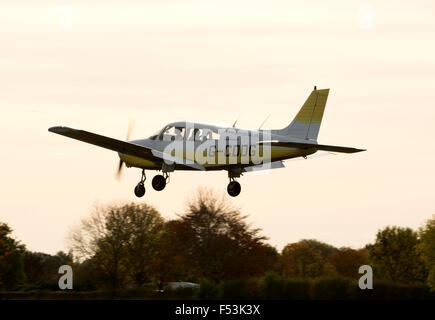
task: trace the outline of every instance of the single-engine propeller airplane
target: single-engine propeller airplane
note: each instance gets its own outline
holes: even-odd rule
[[[145,170],[161,170],[162,174],[155,175],[152,181],[152,185],[155,190],[160,191],[164,189],[169,180],[169,173],[178,170],[197,170],[201,171],[218,170],[227,170],[229,181],[227,188],[228,194],[233,197],[238,196],[241,190],[241,185],[235,179],[240,177],[244,172],[284,167],[283,160],[299,157],[305,157],[315,153],[319,150],[332,152],[351,153],[365,151],[365,149],[319,144],[317,139],[328,95],[329,89],[316,90],[316,86],[291,123],[283,129],[273,130],[252,130],[235,128],[235,122],[232,127],[212,125],[194,122],[172,122],[148,138],[128,141],[132,127],[128,127],[127,142],[85,131],[62,126],[50,127],[49,131],[118,152],[119,157],[118,178],[121,174],[123,163],[128,167],[135,167],[143,169],[141,179],[133,191],[137,197],[142,197],[145,193],[144,183],[146,179]]]

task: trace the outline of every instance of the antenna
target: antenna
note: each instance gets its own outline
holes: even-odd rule
[[[259,131],[261,128],[265,123],[271,115],[271,112],[261,124],[258,129]]]
[[[235,121],[232,126],[234,128],[240,117],[240,114]]]

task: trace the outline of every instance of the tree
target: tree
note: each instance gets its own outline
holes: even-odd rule
[[[0,289],[4,289],[9,290],[16,288],[19,283],[24,279],[23,266],[23,253],[26,247],[17,241],[9,236],[12,232],[12,229],[6,224],[0,222]]]
[[[195,273],[198,279],[205,278],[216,282],[236,278],[263,274],[268,267],[273,264],[273,256],[270,252],[270,247],[264,243],[265,237],[259,235],[260,229],[252,229],[245,221],[247,216],[242,216],[240,210],[230,205],[223,197],[218,199],[211,190],[202,189],[198,192],[197,196],[188,202],[186,211],[173,226],[176,232],[174,242],[183,243],[182,253],[189,269]]]
[[[130,205],[126,207],[127,227],[128,236],[126,241],[127,249],[126,263],[131,277],[138,286],[143,285],[146,281],[151,279],[153,270],[152,266],[157,257],[159,244],[163,231],[164,221],[159,212],[152,207],[145,204],[140,205]]]
[[[321,254],[324,259],[327,259],[331,254],[336,253],[340,250],[339,249],[333,246],[323,242],[313,239],[303,239],[299,241],[299,242],[308,244],[309,246],[317,251]]]
[[[302,240],[298,242],[286,245],[282,251],[280,261],[280,270],[282,275],[293,278],[299,277],[304,278],[312,278],[319,277],[323,275],[332,275],[336,274],[335,268],[329,263],[326,260],[328,252],[336,251],[338,249],[314,240]]]
[[[433,215],[431,219],[427,220],[427,221],[424,227],[420,228],[419,233],[420,239],[421,239],[419,248],[421,253],[422,261],[423,259],[427,272],[428,270],[427,283],[433,292],[435,289],[435,215]]]
[[[330,254],[327,259],[334,267],[337,271],[339,275],[343,276],[357,279],[361,276],[358,272],[360,266],[369,264],[368,257],[368,253],[366,249],[361,249],[357,250],[345,247],[343,247],[338,250]]]
[[[96,251],[93,257],[93,261],[97,267],[102,273],[102,280],[108,283],[111,288],[117,288],[126,282],[126,271],[124,262],[126,257],[126,246],[128,235],[125,229],[127,225],[127,220],[123,210],[119,207],[112,206],[107,208],[106,214],[104,222],[105,226],[105,233],[101,238],[97,238],[95,242]]]
[[[251,252],[246,258],[246,264],[249,265],[250,273],[252,275],[264,275],[267,271],[271,271],[276,270],[279,258],[279,254],[275,247],[264,243],[259,244],[252,247]]]
[[[375,243],[366,246],[369,252],[369,259],[373,265],[375,277],[394,281],[407,282],[422,281],[424,278],[424,269],[423,262],[418,250],[419,242],[418,233],[409,228],[393,227],[386,227],[385,229],[378,231]]]
[[[97,269],[92,259],[88,259],[81,262],[75,261],[73,267],[74,289],[80,291],[92,291],[98,289],[99,284],[98,280],[101,276],[101,272]]]
[[[100,275],[100,281],[113,288],[117,288],[128,282],[133,282],[140,285],[150,278],[150,264],[156,253],[156,248],[163,223],[163,219],[156,209],[146,204],[127,203],[127,204],[111,205],[96,207],[89,218],[82,220],[81,226],[70,233],[70,248],[80,260],[89,259],[93,266]]]
[[[165,223],[157,250],[157,254],[152,265],[152,272],[160,290],[163,289],[164,284],[169,281],[176,281],[180,280],[189,281],[197,281],[195,268],[192,267],[185,241],[190,238],[190,231],[185,224],[178,220],[173,220]]]

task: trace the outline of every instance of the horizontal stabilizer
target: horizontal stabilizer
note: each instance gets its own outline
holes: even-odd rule
[[[361,149],[349,147],[336,146],[330,145],[324,145],[313,143],[290,142],[279,142],[273,141],[271,142],[261,142],[264,143],[270,143],[272,147],[273,146],[284,147],[288,147],[304,149],[314,149],[318,150],[334,152],[347,153],[355,153],[359,152],[366,151],[366,149]]]

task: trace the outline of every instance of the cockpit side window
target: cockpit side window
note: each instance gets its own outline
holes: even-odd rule
[[[191,141],[203,141],[203,129],[195,128],[190,128],[186,134],[186,140]]]
[[[204,130],[196,128],[195,130],[194,128],[194,140],[197,141],[203,141],[202,136],[203,136],[203,132],[202,131]]]
[[[198,141],[213,140],[219,140],[220,135],[218,134],[220,133],[215,132],[210,129],[202,129],[201,135],[200,136],[200,140]]]
[[[183,140],[185,132],[185,128],[181,127],[175,127],[175,131],[174,129],[175,135],[175,139],[176,141]]]

